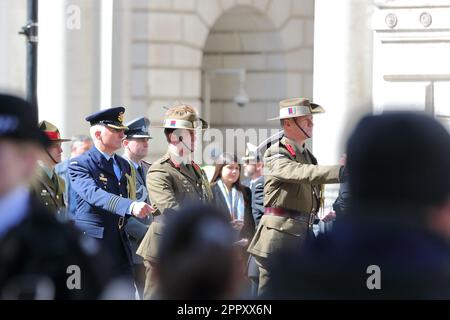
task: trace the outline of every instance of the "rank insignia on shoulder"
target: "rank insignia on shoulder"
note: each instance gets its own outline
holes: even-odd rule
[[[295,157],[296,155],[296,154],[292,146],[291,145],[286,143],[286,145],[285,143],[286,148],[291,155],[291,156]]]

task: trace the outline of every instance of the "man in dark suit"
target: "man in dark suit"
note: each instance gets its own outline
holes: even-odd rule
[[[123,157],[129,162],[134,179],[136,182],[136,190],[134,198],[138,201],[143,201],[150,204],[146,183],[146,177],[150,164],[143,159],[147,156],[149,139],[151,139],[148,131],[150,124],[149,118],[141,117],[131,121],[125,125],[129,128],[125,132],[126,136],[123,141],[124,152]],[[145,269],[142,257],[136,254],[139,245],[145,235],[152,220],[151,215],[143,218],[134,217],[130,217],[124,229],[128,235],[131,244],[135,275],[135,280],[139,295],[142,299],[145,282]]]
[[[244,174],[249,180],[249,187],[251,191],[251,200],[252,213],[256,229],[258,226],[259,222],[264,214],[264,207],[263,203],[264,197],[264,178],[263,174],[264,166],[261,156],[257,151],[253,151],[247,150],[246,156],[242,158],[244,165]],[[250,293],[252,297],[257,297],[259,282],[259,269],[256,263],[253,255],[250,255],[248,263],[248,276],[251,282],[251,291]]]
[[[131,178],[131,169],[129,163],[114,152],[121,148],[124,131],[127,127],[123,125],[123,115],[126,110],[122,107],[104,109],[85,118],[91,125],[90,133],[95,146],[87,152],[71,161],[69,167],[69,172],[71,183],[76,194],[77,207],[75,215],[75,223],[83,232],[87,236],[97,239],[103,249],[108,251],[114,261],[110,266],[111,271],[123,279],[124,288],[122,292],[128,292],[123,296],[133,300],[135,296],[133,273],[133,264],[131,248],[124,227],[128,219],[132,215],[143,218],[151,213],[152,209],[145,201],[134,201],[129,199],[131,190],[135,187],[135,182]]]
[[[94,299],[99,298],[106,280],[107,269],[103,269],[103,260],[96,259],[96,255],[88,253],[81,244],[81,234],[72,226],[59,222],[54,214],[44,208],[38,199],[33,197],[29,189],[28,184],[34,174],[39,154],[50,145],[50,139],[37,127],[37,108],[21,98],[0,94],[0,251],[0,300],[5,299]]]

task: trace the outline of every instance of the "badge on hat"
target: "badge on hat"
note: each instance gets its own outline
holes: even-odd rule
[[[125,134],[127,139],[134,138],[151,138],[148,131],[150,126],[150,120],[146,117],[140,117],[138,118],[133,120],[126,124],[127,128],[129,129],[125,131]]]
[[[99,111],[90,115],[85,118],[86,121],[90,122],[90,125],[93,126],[98,124],[110,127],[114,129],[122,130],[126,130],[129,128],[123,124],[125,108],[123,107],[115,107]]]
[[[316,114],[325,112],[324,108],[317,104],[311,102],[306,98],[294,98],[292,99],[287,99],[280,101],[279,106],[279,117],[272,118],[267,120],[277,120],[291,118]]]

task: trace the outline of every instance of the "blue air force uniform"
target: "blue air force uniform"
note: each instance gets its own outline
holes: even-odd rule
[[[87,152],[71,160],[69,167],[69,177],[76,195],[75,225],[87,236],[98,239],[103,249],[107,250],[113,261],[111,271],[120,276],[124,276],[132,283],[132,255],[129,242],[123,227],[131,212],[132,199],[128,199],[128,184],[127,175],[130,176],[131,170],[129,163],[124,159],[116,154],[111,157],[101,152],[95,146]],[[116,129],[128,128],[122,125],[122,115],[125,108],[119,107],[101,111],[86,118],[93,125],[98,124],[110,126]]]

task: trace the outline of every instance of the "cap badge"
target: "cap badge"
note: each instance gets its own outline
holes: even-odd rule
[[[120,112],[117,119],[118,119],[119,122],[122,123],[124,119],[124,117],[123,112]]]

